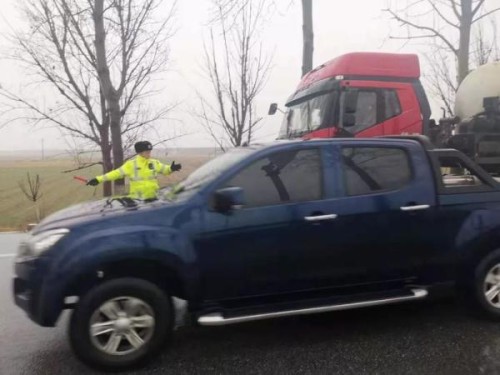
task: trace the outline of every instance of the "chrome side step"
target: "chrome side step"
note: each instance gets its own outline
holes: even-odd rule
[[[381,305],[401,302],[419,299],[426,297],[428,294],[427,290],[423,289],[411,289],[412,295],[397,297],[393,297],[385,299],[372,300],[349,303],[335,305],[315,307],[266,313],[251,315],[226,318],[220,313],[213,313],[199,317],[197,321],[200,325],[207,326],[217,326],[240,323],[252,321],[298,315],[303,315],[333,311],[337,311]]]

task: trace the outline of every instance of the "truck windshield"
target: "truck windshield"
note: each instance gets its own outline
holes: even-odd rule
[[[180,183],[172,187],[167,187],[160,190],[159,197],[169,200],[176,200],[180,196],[187,197],[192,195],[200,188],[216,178],[226,170],[246,157],[256,150],[251,147],[241,147],[232,149],[219,156],[218,156],[201,166]]]
[[[283,139],[299,137],[310,132],[329,125],[333,125],[336,104],[338,97],[338,91],[331,91],[316,94],[315,96],[309,96],[298,102],[294,102],[290,105],[287,105],[288,109],[284,117],[280,131],[279,138]]]

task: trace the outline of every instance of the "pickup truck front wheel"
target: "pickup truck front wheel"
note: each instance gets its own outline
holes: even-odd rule
[[[136,366],[142,364],[160,351],[173,329],[173,312],[170,299],[156,285],[144,280],[132,278],[121,278],[108,281],[92,289],[81,298],[72,315],[69,327],[69,334],[71,345],[77,357],[90,366],[101,369],[112,370],[119,370]]]

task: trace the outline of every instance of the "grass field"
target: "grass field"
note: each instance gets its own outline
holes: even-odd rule
[[[42,217],[70,205],[85,201],[98,199],[102,197],[102,187],[92,188],[72,178],[77,175],[89,178],[102,173],[100,165],[91,168],[70,173],[62,173],[62,171],[75,168],[72,160],[19,161],[13,160],[0,160],[0,231],[24,229],[28,223],[36,222],[36,213],[34,205],[22,192],[18,184],[21,180],[27,182],[27,173],[34,177],[38,174],[41,180],[41,197],[39,205]],[[185,155],[176,159],[177,162],[181,162],[183,166],[182,171],[175,173],[170,176],[160,178],[160,186],[168,186],[181,180],[209,158],[205,155]]]

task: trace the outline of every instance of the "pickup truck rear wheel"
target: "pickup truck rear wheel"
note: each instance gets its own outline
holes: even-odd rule
[[[78,303],[71,317],[69,328],[70,343],[77,357],[92,367],[109,370],[118,370],[138,366],[159,352],[167,339],[171,334],[173,327],[173,313],[171,301],[156,285],[144,280],[132,278],[121,278],[105,282],[89,291]]]
[[[469,294],[470,292],[469,299],[477,307],[479,307],[481,312],[488,317],[496,320],[500,320],[500,249],[492,252],[479,262],[475,269],[474,279],[468,292]]]

